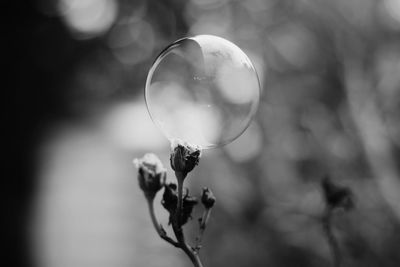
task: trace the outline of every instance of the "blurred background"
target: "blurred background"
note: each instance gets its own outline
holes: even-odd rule
[[[5,162],[7,175],[3,176],[5,226],[2,235],[7,246],[3,260],[11,262],[7,266],[66,267],[190,266],[185,255],[158,238],[151,224],[143,196],[137,185],[136,171],[131,161],[147,152],[157,153],[168,168],[169,144],[149,119],[143,95],[146,75],[154,59],[163,48],[177,39],[198,34],[214,34],[232,41],[246,52],[257,69],[262,87],[262,97],[258,113],[250,127],[241,137],[225,147],[205,151],[199,165],[187,181],[191,194],[199,194],[202,186],[209,186],[218,198],[205,237],[201,254],[205,266],[331,266],[331,254],[321,226],[321,218],[325,205],[320,186],[321,178],[328,173],[334,182],[350,187],[355,196],[355,208],[347,213],[337,213],[333,219],[333,231],[338,240],[343,258],[343,266],[400,266],[400,223],[400,0],[394,0],[241,0],[140,1],[121,0],[33,0],[2,2],[3,34],[10,35],[3,41],[6,72],[3,91],[13,93],[10,109],[6,107],[4,124],[16,130],[7,146],[11,146],[11,164]],[[167,225],[167,213],[157,204],[158,216]],[[188,238],[195,237],[194,228],[188,227]],[[173,182],[173,174],[169,171],[169,180]]]

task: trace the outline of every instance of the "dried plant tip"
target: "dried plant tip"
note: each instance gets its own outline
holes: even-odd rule
[[[345,210],[349,210],[353,208],[354,206],[354,197],[352,191],[347,187],[334,184],[328,176],[326,176],[322,181],[322,187],[327,205],[332,209],[341,208]]]
[[[198,204],[198,201],[196,197],[190,196],[185,196],[183,199],[182,219],[182,221],[181,222],[183,226],[187,221],[193,217],[191,216],[194,208],[194,206]]]
[[[189,172],[193,170],[196,165],[198,165],[201,154],[201,149],[197,146],[189,144],[185,142],[179,141],[175,141],[171,144],[172,150],[170,160],[171,166],[174,171],[183,173],[185,177]]]
[[[205,187],[202,190],[201,201],[205,208],[208,209],[212,208],[214,206],[216,199],[212,192],[209,188]]]
[[[144,193],[148,198],[153,199],[158,191],[165,185],[166,177],[166,170],[163,166],[159,158],[155,154],[149,153],[144,155],[144,157],[140,159],[134,159],[133,163],[138,169],[138,181],[140,187]]]
[[[165,186],[162,202],[163,207],[170,213],[169,220],[169,224],[173,223],[173,220],[176,219],[175,216],[177,207],[178,197],[177,186],[173,182]],[[198,202],[197,198],[191,196],[186,194],[183,198],[181,225],[184,225],[191,217],[192,212],[194,207]]]
[[[177,185],[173,183],[172,183],[165,185],[165,187],[163,197],[161,203],[165,209],[169,212],[170,215],[169,220],[169,224],[171,224],[177,207],[178,197],[177,189]]]

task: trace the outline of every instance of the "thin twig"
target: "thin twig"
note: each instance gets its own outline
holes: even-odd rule
[[[201,245],[203,236],[209,219],[211,212],[211,208],[206,208],[203,213],[200,223],[199,232],[198,236],[196,237],[196,241],[195,250],[198,251],[201,249]]]
[[[154,227],[161,238],[171,244],[176,247],[180,247],[179,243],[174,240],[168,236],[166,232],[162,226],[158,221],[155,214],[154,209],[154,198],[150,199],[151,198],[147,198],[148,206],[151,219]]]
[[[338,242],[333,234],[332,229],[331,223],[332,213],[332,209],[328,206],[322,219],[322,223],[325,235],[326,235],[329,246],[331,250],[333,261],[333,266],[336,267],[340,267],[341,265],[341,256],[339,247]]]

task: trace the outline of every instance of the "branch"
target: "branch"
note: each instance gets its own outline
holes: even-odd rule
[[[176,247],[180,247],[179,243],[174,240],[168,236],[166,232],[162,226],[158,221],[155,215],[154,208],[154,198],[145,198],[147,199],[150,216],[152,221],[153,225],[157,232],[160,237],[167,242]]]
[[[202,217],[200,220],[199,234],[198,235],[196,238],[196,243],[195,250],[198,252],[201,248],[201,244],[204,233],[211,213],[211,208],[206,208],[203,213]]]

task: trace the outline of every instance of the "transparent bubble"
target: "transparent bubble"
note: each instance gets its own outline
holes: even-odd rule
[[[145,96],[148,109],[152,119],[170,141],[181,140],[205,149],[219,146],[229,143],[242,134],[249,125],[257,109],[260,96],[260,87],[257,73],[251,62],[244,52],[234,44],[220,37],[208,35],[198,35],[198,36],[180,39],[167,47],[156,59],[149,72],[146,83]]]

